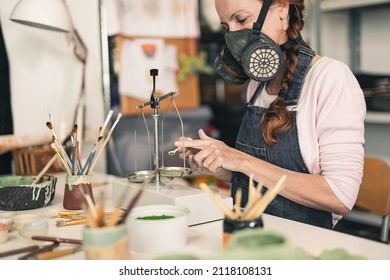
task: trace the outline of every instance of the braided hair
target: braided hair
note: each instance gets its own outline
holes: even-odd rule
[[[260,121],[260,123],[264,140],[269,146],[277,143],[278,136],[282,133],[292,128],[293,126],[293,121],[291,113],[284,104],[284,98],[292,81],[298,62],[298,56],[300,49],[300,45],[298,44],[293,47],[285,51],[285,67],[283,73],[281,84],[281,90],[277,97],[270,105],[264,114]],[[289,25],[287,31],[288,38],[295,39],[301,36],[300,33],[304,25],[303,16],[304,6],[304,0],[278,0],[289,4]]]

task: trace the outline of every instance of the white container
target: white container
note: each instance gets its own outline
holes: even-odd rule
[[[8,228],[8,231],[12,231],[14,228],[14,219],[15,213],[11,212],[0,212],[0,224],[7,224]]]
[[[188,220],[189,210],[184,207],[176,205],[149,205],[134,208],[126,221],[129,233],[130,249],[133,251],[144,253],[164,253],[176,251],[186,246],[187,242],[188,228]],[[175,217],[167,219],[157,219],[153,220],[137,219],[140,217],[161,216],[163,215]]]

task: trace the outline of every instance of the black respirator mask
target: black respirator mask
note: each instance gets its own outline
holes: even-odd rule
[[[234,84],[242,84],[250,78],[257,81],[262,82],[270,80],[280,73],[284,65],[283,52],[282,48],[266,35],[261,32],[262,27],[267,13],[272,0],[264,0],[257,22],[254,23],[252,30],[227,31],[225,35],[226,48],[219,54],[215,60],[214,65],[217,73],[225,80]]]

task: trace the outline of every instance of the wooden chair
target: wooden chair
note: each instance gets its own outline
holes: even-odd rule
[[[389,239],[390,204],[390,167],[384,160],[370,157],[365,157],[364,162],[364,168],[363,177],[356,203],[355,202],[355,207],[363,209],[381,216],[382,218],[380,236],[380,241],[388,243]]]

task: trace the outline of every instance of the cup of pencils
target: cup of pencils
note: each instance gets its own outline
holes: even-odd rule
[[[94,200],[91,182],[91,175],[66,175],[65,180],[65,187],[63,201],[63,207],[68,210],[79,210],[84,209],[85,198],[88,197],[90,198],[94,204]]]

